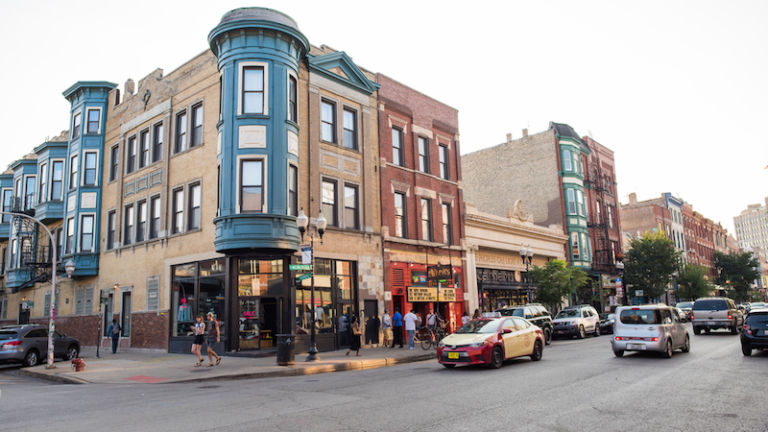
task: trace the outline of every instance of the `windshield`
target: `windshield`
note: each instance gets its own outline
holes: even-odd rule
[[[620,319],[623,324],[636,324],[640,325],[649,324],[661,324],[661,315],[659,309],[646,309],[644,310],[625,310],[621,312]]]
[[[479,319],[470,321],[465,325],[455,332],[460,334],[483,333],[493,333],[497,331],[499,322],[496,320],[487,320]]]
[[[0,330],[0,340],[4,340],[16,338],[17,333],[15,331],[5,330]]]
[[[522,308],[516,308],[514,309],[502,309],[498,311],[502,316],[514,316],[523,317],[524,315],[524,309]]]
[[[568,318],[579,317],[580,315],[579,310],[577,309],[571,309],[567,310],[563,310],[558,313],[555,319],[564,318]]]
[[[682,309],[689,308],[689,309],[692,308],[693,304],[693,302],[681,302],[676,304],[676,306]]]
[[[724,310],[728,309],[725,300],[715,299],[709,300],[697,300],[693,306],[693,310]]]

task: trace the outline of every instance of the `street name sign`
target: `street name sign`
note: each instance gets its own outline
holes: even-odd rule
[[[289,270],[295,271],[293,270],[311,271],[312,269],[312,265],[310,264],[290,264],[289,266]]]

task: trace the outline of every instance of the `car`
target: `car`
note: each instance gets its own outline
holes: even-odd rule
[[[752,308],[747,316],[746,316],[740,338],[742,352],[744,356],[751,356],[752,349],[768,349],[768,308],[756,308]]]
[[[599,313],[600,319],[600,334],[606,334],[613,333],[613,329],[615,320],[615,313]]]
[[[498,368],[502,366],[504,360],[524,356],[530,356],[531,360],[537,361],[542,358],[545,342],[543,330],[522,317],[481,318],[472,320],[455,332],[445,337],[439,342],[437,352],[438,362],[447,368],[452,368],[458,365],[487,365],[492,368]]]
[[[497,310],[502,316],[518,316],[526,319],[543,330],[546,345],[551,344],[553,329],[552,319],[545,307],[539,304],[532,303],[524,305],[507,307]]]
[[[560,311],[555,317],[553,321],[554,337],[563,336],[571,337],[575,336],[582,340],[588,332],[596,336],[600,335],[599,315],[595,309],[589,305],[580,305],[578,306],[569,306]]]
[[[34,366],[46,358],[48,350],[48,327],[37,325],[16,325],[0,327],[0,363],[20,363],[26,366]],[[78,357],[80,350],[80,342],[76,339],[58,332],[54,332],[54,357],[59,357],[65,360],[71,360]]]
[[[712,330],[719,329],[725,329],[730,330],[731,334],[736,334],[741,330],[744,321],[743,314],[738,309],[732,299],[721,297],[708,297],[697,299],[694,303],[692,310],[692,318],[691,318],[694,334],[699,335],[702,330],[707,333]]]
[[[763,302],[752,302],[747,304],[746,311],[749,312],[754,308],[768,308],[768,304],[767,304]]]
[[[611,340],[612,349],[616,357],[622,357],[626,351],[654,351],[662,353],[666,358],[672,357],[674,349],[679,349],[685,353],[690,352],[690,336],[685,326],[680,320],[673,308],[664,304],[654,304],[652,305],[630,306],[620,306],[616,311],[617,317],[614,328],[614,335]]]
[[[690,321],[692,312],[692,309],[694,302],[690,301],[687,301],[683,302],[679,302],[675,305],[686,313],[686,318],[689,322]]]
[[[688,316],[688,315],[685,311],[678,307],[674,307],[675,312],[677,313],[679,318],[681,322],[685,323],[685,322],[689,321]]]

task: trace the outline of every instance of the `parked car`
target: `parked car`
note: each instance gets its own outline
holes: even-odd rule
[[[706,332],[716,329],[726,329],[730,330],[731,334],[736,334],[741,330],[744,321],[743,314],[738,309],[732,299],[721,297],[698,298],[694,303],[693,308],[692,320],[694,334],[699,335],[703,329]]]
[[[747,309],[746,307],[747,312],[749,312],[754,308],[768,308],[768,304],[767,304],[763,302],[752,302],[747,304]]]
[[[25,366],[34,366],[46,358],[48,350],[48,328],[38,325],[18,325],[14,326],[7,326],[0,328],[0,363],[21,363]],[[80,350],[80,344],[78,340],[58,332],[54,332],[54,357],[59,357],[65,360],[70,360],[78,357]]]
[[[452,368],[458,365],[485,364],[493,368],[498,368],[502,366],[504,360],[524,356],[530,356],[531,360],[536,361],[541,360],[545,343],[543,330],[521,317],[502,317],[500,318],[483,318],[472,320],[455,332],[442,339],[438,344],[437,355],[439,363],[448,368]]]
[[[553,331],[552,317],[543,305],[533,303],[535,304],[527,304],[523,306],[511,306],[496,310],[503,316],[515,316],[522,317],[526,319],[543,330],[545,338],[545,342],[548,346],[551,342]]]
[[[674,309],[676,313],[677,313],[680,320],[680,321],[684,323],[689,321],[688,316],[688,315],[685,311],[678,307],[675,307]]]
[[[751,356],[752,349],[768,349],[768,308],[756,308],[751,308],[750,312],[745,319],[742,332],[740,337],[742,352],[744,356]]]
[[[685,301],[687,302],[677,302],[676,307],[682,310],[686,313],[686,318],[689,322],[691,320],[692,310],[692,309],[694,302],[690,301]]]
[[[652,351],[661,352],[667,358],[672,357],[674,349],[679,349],[686,353],[690,351],[690,337],[686,328],[672,307],[662,304],[631,306],[624,306],[617,308],[616,313],[617,317],[614,328],[614,335],[611,341],[612,348],[616,357],[622,357],[625,351]]]
[[[599,313],[600,321],[600,334],[606,334],[613,333],[614,324],[615,320],[615,313]]]
[[[588,332],[596,336],[600,335],[599,315],[595,309],[590,305],[568,306],[558,313],[553,321],[554,332],[553,336],[557,337],[563,335],[570,337],[575,336],[581,339],[585,337]]]

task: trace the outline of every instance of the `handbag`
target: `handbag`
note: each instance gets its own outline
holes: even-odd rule
[[[355,324],[352,327],[353,336],[354,335],[361,335],[361,333],[359,325]]]

